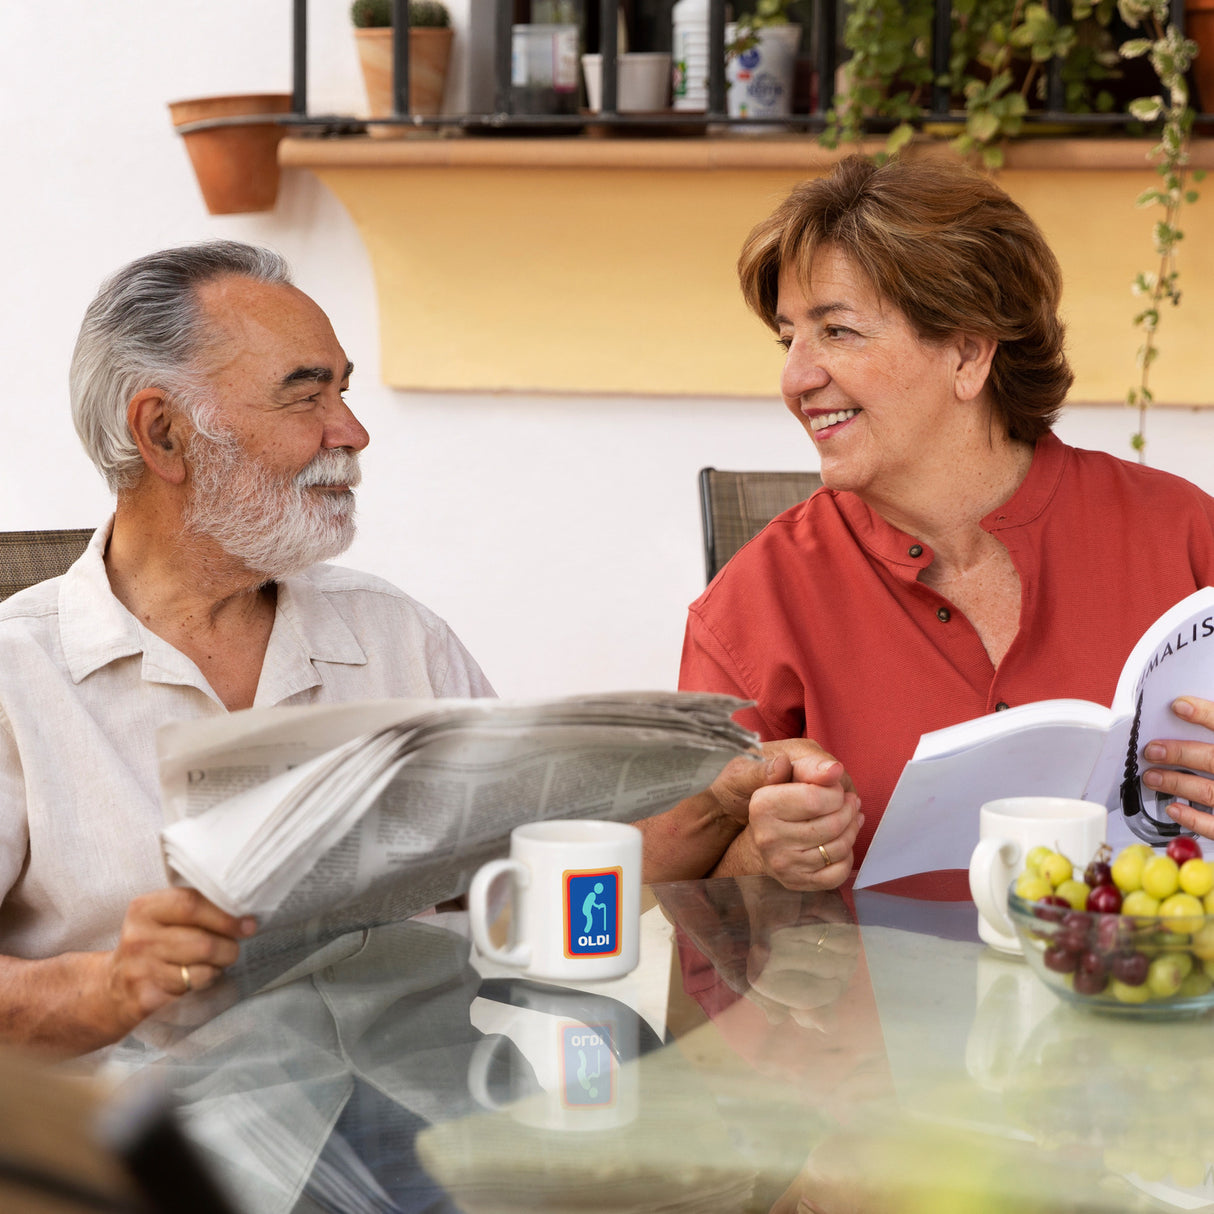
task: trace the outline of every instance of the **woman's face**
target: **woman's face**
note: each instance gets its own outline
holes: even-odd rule
[[[801,422],[820,453],[822,478],[829,488],[850,490],[871,501],[897,501],[938,468],[944,474],[956,473],[956,444],[964,416],[974,414],[972,402],[961,399],[959,370],[967,359],[964,340],[929,345],[918,337],[903,314],[880,300],[869,281],[842,253],[828,247],[816,252],[807,291],[794,268],[785,266],[778,279],[777,322],[780,341],[787,353],[780,386],[786,406]]]

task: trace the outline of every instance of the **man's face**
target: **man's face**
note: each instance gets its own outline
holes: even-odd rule
[[[351,368],[323,312],[299,290],[232,277],[204,285],[199,296],[216,338],[203,385],[201,415],[187,445],[190,493],[185,519],[187,529],[212,539],[251,570],[269,577],[281,577],[341,553],[354,537],[354,487],[359,481],[357,454],[370,440],[343,399]]]

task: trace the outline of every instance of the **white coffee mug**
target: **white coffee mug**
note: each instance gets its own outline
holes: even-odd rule
[[[1041,844],[1064,855],[1082,872],[1106,838],[1108,810],[1099,803],[1067,798],[1030,796],[1006,798],[985,803],[980,809],[979,840],[969,865],[969,888],[979,911],[978,929],[981,939],[992,947],[1010,953],[1022,952],[1007,910],[1007,888],[1022,870],[1028,851]]]
[[[612,821],[567,819],[526,824],[511,831],[510,858],[492,861],[477,871],[469,890],[469,920],[475,944],[483,957],[536,978],[571,981],[594,981],[618,978],[630,972],[638,964],[642,838],[637,827]],[[510,878],[513,932],[510,947],[500,948],[491,939],[490,887],[498,877]]]

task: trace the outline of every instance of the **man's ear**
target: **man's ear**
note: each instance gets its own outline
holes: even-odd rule
[[[163,390],[150,387],[139,392],[129,402],[127,413],[128,427],[147,469],[154,475],[171,484],[183,484],[186,478],[182,418],[180,411],[171,405]]]
[[[955,345],[958,355],[958,361],[955,377],[955,391],[959,399],[971,401],[978,397],[988,381],[993,360],[998,344],[994,339],[976,334],[965,333],[956,335]]]

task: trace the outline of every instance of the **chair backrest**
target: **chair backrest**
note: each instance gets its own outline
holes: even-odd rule
[[[92,528],[79,529],[0,532],[0,601],[22,589],[65,572],[84,551],[94,532]]]
[[[733,472],[706,467],[700,470],[699,479],[707,582],[711,580],[730,557],[778,514],[804,500],[822,485],[820,474],[807,471],[783,472],[764,471]]]

